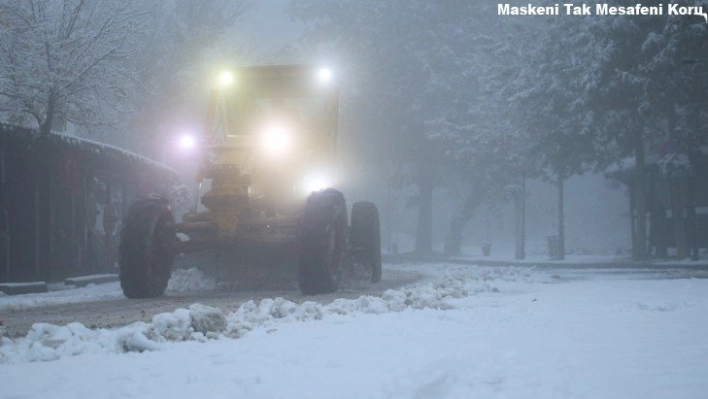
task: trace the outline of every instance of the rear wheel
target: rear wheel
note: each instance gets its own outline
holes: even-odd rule
[[[349,254],[354,262],[362,266],[366,272],[371,274],[371,281],[375,283],[380,281],[382,275],[380,228],[379,213],[374,203],[361,201],[356,203],[352,206],[351,217],[351,226],[349,232]]]
[[[172,244],[176,241],[176,236],[172,228],[174,221],[169,205],[169,201],[163,197],[154,195],[138,199],[131,207],[125,220],[121,233],[121,241],[119,247],[119,259],[121,287],[125,296],[129,298],[151,298],[163,295],[170,277],[175,254],[172,249]]]
[[[339,288],[347,243],[347,216],[345,200],[341,192],[333,189],[328,189],[312,193],[308,198],[303,215],[298,228],[298,242],[299,246],[298,269],[299,285],[301,292],[305,295],[314,295],[334,292]]]

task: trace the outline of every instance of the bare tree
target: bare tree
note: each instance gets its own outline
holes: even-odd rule
[[[42,135],[48,134],[56,117],[60,116],[79,125],[101,124],[107,114],[120,109],[131,81],[131,72],[126,62],[135,55],[136,41],[146,25],[145,3],[129,1],[93,0],[0,0],[0,110],[9,121],[38,126]]]

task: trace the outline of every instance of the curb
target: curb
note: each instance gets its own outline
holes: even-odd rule
[[[507,261],[497,260],[469,259],[452,257],[436,256],[429,256],[415,257],[403,255],[384,255],[383,261],[387,263],[397,264],[409,262],[436,262],[467,265],[492,266],[505,266],[536,267],[554,269],[563,269],[567,268],[582,269],[650,269],[659,270],[674,269],[697,270],[708,271],[708,262],[705,261],[692,264],[667,262],[665,261],[655,263],[647,262],[635,262],[631,261],[623,262],[575,262],[575,263],[559,261],[517,261],[511,260]]]
[[[4,283],[0,284],[0,291],[7,295],[17,295],[35,293],[43,293],[48,292],[48,286],[46,282],[41,281],[41,282],[14,283]]]

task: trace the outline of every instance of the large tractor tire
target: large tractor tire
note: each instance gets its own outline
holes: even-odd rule
[[[329,293],[336,291],[340,283],[347,245],[347,214],[345,201],[341,192],[330,188],[322,191],[314,192],[308,197],[304,212],[298,228],[299,255],[298,260],[298,275],[300,291],[305,295],[313,295]]]
[[[380,282],[382,275],[381,246],[379,213],[374,203],[362,201],[356,203],[352,206],[351,217],[351,224],[349,232],[349,253],[353,261],[364,268],[364,271],[371,274],[371,281],[374,283]]]
[[[153,195],[138,199],[131,207],[124,221],[119,248],[120,281],[123,292],[126,297],[133,299],[158,297],[163,295],[170,277],[175,255],[172,249],[172,245],[177,239],[175,234],[171,227],[175,223],[167,198]]]

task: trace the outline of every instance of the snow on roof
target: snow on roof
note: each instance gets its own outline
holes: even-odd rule
[[[162,163],[149,158],[116,146],[84,138],[53,131],[52,131],[49,137],[58,143],[62,144],[102,157],[123,159],[140,163],[146,166],[157,169],[177,179],[178,172],[172,168]],[[38,137],[38,130],[20,126],[12,125],[0,122],[0,132],[16,138],[23,137]]]
[[[115,155],[135,161],[136,161],[163,171],[176,177],[178,174],[176,170],[164,164],[143,156],[116,146],[88,139],[52,131],[51,135],[71,146],[85,150],[91,151],[97,155]]]
[[[177,179],[179,173],[172,168],[162,163],[149,158],[116,146],[84,138],[53,131],[52,131],[49,137],[53,142],[66,145],[70,147],[78,149],[85,153],[92,154],[99,157],[105,157],[110,159],[127,160],[133,162],[137,162],[141,164],[161,171]],[[0,122],[0,132],[15,139],[24,137],[28,140],[39,135],[38,130],[20,126],[7,124]]]

